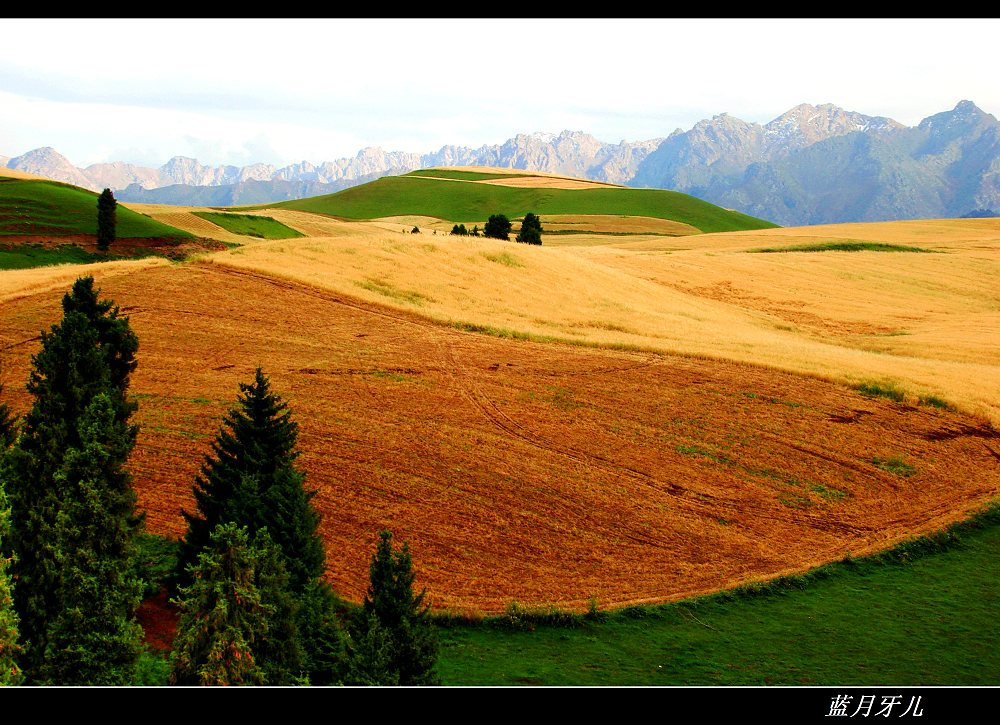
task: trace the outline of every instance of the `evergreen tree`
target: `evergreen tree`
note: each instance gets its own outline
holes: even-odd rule
[[[132,616],[141,599],[142,583],[131,572],[130,563],[135,552],[133,517],[136,500],[129,475],[119,467],[133,445],[127,424],[116,419],[109,395],[100,392],[93,400],[78,423],[80,447],[67,450],[56,478],[66,500],[56,513],[51,544],[57,572],[56,586],[59,608],[50,618],[45,636],[46,650],[38,681],[61,685],[128,685],[136,682],[137,664],[142,645],[142,629]]]
[[[107,251],[116,238],[116,217],[117,203],[110,188],[105,188],[98,199],[97,206],[98,210],[97,223],[97,248],[102,251]]]
[[[278,549],[263,528],[252,539],[245,527],[225,521],[213,530],[208,546],[199,553],[197,565],[191,567],[191,586],[181,589],[177,603],[181,615],[171,657],[172,668],[170,683],[181,685],[280,685],[297,684],[302,665],[295,623],[296,604],[287,588],[287,576]]]
[[[305,491],[304,474],[295,469],[297,428],[285,403],[270,390],[269,380],[258,367],[252,384],[240,384],[241,393],[237,407],[228,412],[193,488],[197,513],[181,512],[188,523],[188,531],[181,544],[176,575],[177,586],[186,586],[190,581],[187,571],[208,543],[213,529],[222,522],[232,521],[247,527],[251,535],[266,527],[282,555],[292,591],[299,595],[324,572],[325,551],[318,533],[319,515],[310,504],[316,490]]]
[[[64,528],[85,525],[66,513],[79,503],[73,498],[82,494],[77,482],[66,477],[72,466],[66,457],[87,447],[81,435],[89,427],[80,423],[97,396],[103,394],[116,431],[114,444],[101,470],[110,477],[92,482],[99,489],[119,490],[128,486],[124,463],[135,442],[137,427],[127,422],[137,406],[127,398],[128,376],[134,369],[138,341],[127,320],[110,301],[100,301],[91,277],[79,278],[62,300],[63,320],[41,335],[41,350],[35,355],[27,389],[35,400],[22,422],[20,435],[0,466],[0,485],[5,486],[11,507],[11,532],[4,544],[5,555],[17,554],[11,569],[15,581],[14,602],[20,621],[21,640],[26,649],[20,664],[29,682],[37,677],[46,656],[50,623],[64,607],[61,573],[66,553],[57,550],[57,517],[61,511],[71,517],[58,525]],[[129,512],[124,526],[134,531],[142,519]],[[118,527],[106,532],[109,537],[117,536]]]
[[[5,402],[0,401],[0,453],[11,445],[14,441],[17,427],[16,420],[9,407]],[[3,392],[3,385],[0,383],[0,396]]]
[[[18,617],[13,605],[12,592],[12,585],[8,571],[10,559],[0,555],[0,686],[21,684],[21,672],[17,662],[22,650],[19,642]],[[6,539],[10,512],[2,485],[0,485],[0,547]]]
[[[344,681],[347,656],[346,639],[338,614],[343,605],[330,586],[321,580],[315,580],[298,599],[299,608],[296,618],[296,626],[302,650],[303,668],[308,677],[310,684],[322,686],[339,684]]]
[[[512,224],[507,216],[500,214],[495,214],[490,216],[484,228],[484,237],[493,238],[504,240],[509,240],[509,235],[512,228]]]
[[[400,684],[398,670],[393,663],[393,641],[391,632],[383,626],[375,614],[361,611],[356,613],[358,620],[346,677],[347,684],[354,686],[395,686]]]
[[[351,632],[354,649],[352,653],[351,672],[356,677],[360,671],[369,679],[382,682],[392,680],[401,685],[440,685],[435,669],[438,653],[438,642],[430,618],[429,609],[423,605],[426,590],[414,596],[412,587],[415,576],[407,542],[398,552],[393,549],[391,531],[383,530],[370,566],[370,581],[363,607],[354,618]],[[385,670],[380,675],[376,671],[380,666]],[[366,684],[349,680],[349,684]],[[377,627],[385,632],[373,631]],[[378,665],[386,659],[388,664]]]
[[[541,245],[541,235],[542,229],[539,217],[534,214],[529,212],[525,216],[522,222],[520,231],[516,238],[517,242],[537,245]]]

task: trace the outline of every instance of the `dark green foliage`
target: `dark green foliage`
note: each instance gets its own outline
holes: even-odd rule
[[[516,238],[516,242],[538,245],[542,244],[541,237],[542,229],[539,217],[530,212],[524,216],[519,233]]]
[[[136,551],[132,567],[132,575],[137,579],[141,580],[143,585],[143,599],[157,595],[166,582],[171,578],[176,569],[178,540],[143,532],[137,536],[135,541]]]
[[[352,676],[382,684],[391,681],[400,685],[440,685],[435,669],[438,653],[438,642],[428,608],[423,605],[425,590],[415,596],[413,592],[414,573],[407,543],[398,552],[393,549],[391,532],[383,530],[370,566],[370,583],[362,608],[352,620],[351,633],[353,645],[351,669],[347,684],[370,684],[364,681],[353,681]]]
[[[464,224],[455,224],[451,232],[452,235],[467,236],[469,233]]]
[[[13,605],[12,584],[8,571],[10,559],[0,554],[0,686],[20,684],[21,672],[17,661],[22,651],[19,641],[18,623],[19,619]],[[0,547],[2,547],[8,533],[9,510],[2,483],[0,481]]]
[[[864,382],[854,386],[860,393],[870,398],[879,397],[884,397],[897,402],[903,402],[905,399],[905,392],[893,383]]]
[[[129,565],[133,552],[135,495],[129,475],[120,468],[135,441],[126,422],[117,418],[109,396],[103,393],[96,395],[78,423],[80,447],[67,449],[62,465],[56,474],[65,503],[57,510],[50,544],[57,573],[55,580],[58,607],[49,620],[45,638],[46,648],[38,679],[42,683],[64,685],[129,685],[135,682],[143,632],[132,616],[140,601],[141,583],[131,572]]]
[[[98,199],[97,206],[98,210],[97,225],[97,248],[102,251],[108,251],[110,244],[116,239],[117,213],[117,203],[110,188],[105,188]]]
[[[477,237],[480,235],[480,231],[478,225],[474,225],[473,229],[472,230],[471,235]]]
[[[228,412],[193,488],[197,509],[195,513],[182,512],[189,528],[179,551],[176,587],[190,584],[188,568],[197,561],[198,554],[207,546],[213,529],[221,523],[232,521],[248,528],[251,536],[266,527],[282,555],[292,592],[299,594],[323,573],[325,554],[318,532],[319,516],[310,503],[315,491],[304,490],[304,475],[295,468],[297,428],[285,403],[270,390],[269,380],[258,367],[252,384],[240,384],[239,405]]]
[[[0,485],[5,486],[12,510],[10,540],[4,543],[5,554],[17,553],[12,569],[17,584],[14,599],[26,652],[20,663],[30,683],[37,676],[48,652],[49,629],[56,615],[65,608],[64,596],[77,597],[63,587],[72,586],[64,570],[72,553],[57,546],[80,534],[78,528],[88,524],[76,516],[89,516],[89,495],[110,500],[128,490],[131,481],[123,465],[135,442],[137,427],[127,422],[137,406],[127,398],[128,376],[134,369],[138,341],[127,320],[110,301],[99,301],[92,277],[80,278],[62,300],[63,320],[41,335],[41,350],[35,355],[27,389],[35,401],[22,421],[21,434],[0,465]],[[115,511],[128,519],[110,529],[88,530],[97,538],[75,550],[92,549],[118,558],[108,567],[128,566],[120,527],[134,530],[141,520],[124,504]],[[79,453],[95,445],[94,436],[109,446],[99,471],[85,469]],[[104,591],[109,600],[128,602],[127,594]],[[97,420],[107,423],[107,431],[92,431]],[[101,395],[100,414],[92,406]],[[87,485],[81,486],[81,476],[86,477]]]
[[[176,601],[181,613],[172,654],[171,685],[281,685],[298,684],[302,663],[295,623],[296,605],[287,588],[287,577],[280,553],[263,528],[252,539],[246,528],[226,521],[213,530],[207,547],[199,553],[197,564],[191,567],[191,586],[182,588]]]
[[[298,600],[299,608],[296,617],[296,624],[302,652],[303,669],[311,685],[323,686],[343,683],[346,678],[345,668],[347,664],[346,637],[338,617],[344,605],[327,583],[317,580],[308,587]]]
[[[17,424],[16,419],[6,403],[0,400],[0,454],[13,443],[16,436]],[[0,383],[0,396],[2,396],[4,386]]]
[[[383,626],[376,615],[362,610],[354,614],[357,619],[348,670],[346,677],[346,683],[353,686],[396,686],[401,684],[399,671],[394,662],[394,643],[391,631]]]
[[[484,237],[493,238],[504,240],[509,240],[509,235],[512,228],[512,224],[506,215],[500,214],[495,214],[490,216],[484,228]]]
[[[414,226],[411,231],[411,234],[417,234],[421,232],[417,226]]]

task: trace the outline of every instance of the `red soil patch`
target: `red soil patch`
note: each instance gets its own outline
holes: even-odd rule
[[[153,649],[168,653],[172,648],[178,624],[179,615],[175,607],[169,603],[167,592],[164,587],[158,594],[143,601],[136,612],[136,619],[143,629],[146,644]]]
[[[225,250],[227,246],[218,240],[203,238],[181,241],[176,238],[145,237],[141,238],[119,238],[112,242],[106,254],[116,257],[132,257],[139,253],[151,252],[173,259],[183,259],[191,254],[199,252]],[[47,248],[57,248],[66,244],[72,244],[90,253],[101,253],[97,248],[96,235],[79,234],[66,236],[0,236],[0,248],[26,244],[37,245]]]
[[[673,600],[877,550],[961,519],[1000,493],[1000,440],[994,431],[961,414],[868,398],[827,382],[744,365],[498,339],[438,326],[418,317],[300,285],[211,265],[144,269],[97,283],[130,317],[141,343],[132,383],[141,431],[131,462],[139,503],[151,532],[179,537],[184,525],[179,509],[193,509],[191,485],[224,414],[260,363],[299,422],[301,463],[321,514],[330,582],[344,596],[359,602],[366,587],[370,553],[383,526],[409,542],[419,580],[434,607],[497,613],[511,602],[583,610],[592,595],[602,607]],[[6,397],[20,411],[30,403],[18,381],[26,381],[39,330],[60,319],[59,296],[45,294],[4,303],[0,324]],[[898,456],[917,469],[909,478],[888,473],[872,462]]]

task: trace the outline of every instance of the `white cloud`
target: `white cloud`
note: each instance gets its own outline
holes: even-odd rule
[[[77,165],[114,160],[162,163],[175,154],[194,156],[205,164],[270,162],[280,166],[306,159],[315,163],[353,155],[365,145],[426,154],[447,143],[474,146],[502,142],[518,132],[580,130],[611,142],[656,138],[722,112],[763,124],[799,103],[831,103],[869,115],[886,115],[911,126],[968,98],[993,115],[1000,115],[1000,85],[995,83],[993,49],[1000,19],[890,19],[317,19],[5,19],[0,54],[0,153],[13,156],[44,145],[53,146]]]

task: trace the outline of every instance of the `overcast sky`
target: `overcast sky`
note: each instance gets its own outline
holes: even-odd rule
[[[117,160],[158,167],[175,155],[195,157],[205,165],[271,163],[279,167],[305,160],[316,163],[354,156],[365,146],[426,154],[448,144],[474,147],[501,143],[518,133],[582,131],[610,143],[656,139],[722,112],[764,124],[800,103],[829,103],[864,114],[889,117],[910,126],[968,99],[993,116],[1000,115],[996,51],[1000,19],[317,19],[0,19],[0,155],[14,157],[50,145],[78,166]]]

